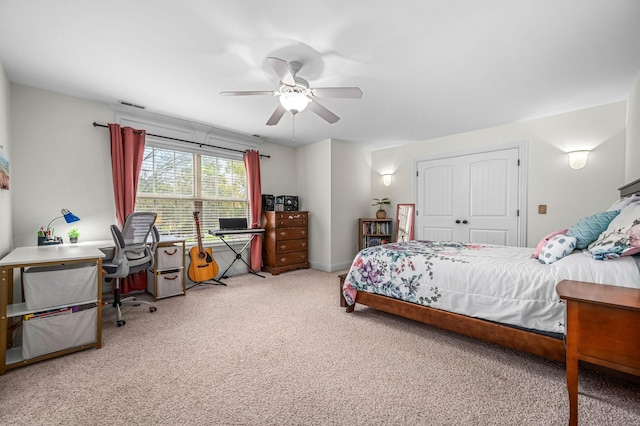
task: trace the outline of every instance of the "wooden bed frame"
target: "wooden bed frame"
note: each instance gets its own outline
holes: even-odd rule
[[[346,312],[353,312],[357,303],[382,311],[483,340],[559,362],[566,362],[566,353],[563,339],[551,337],[546,335],[475,318],[453,313],[430,307],[407,302],[380,295],[363,292],[358,292],[353,306],[347,306],[342,290],[346,274],[340,276],[340,305],[346,308]],[[621,198],[634,194],[640,194],[640,179],[618,188]]]
[[[340,303],[349,313],[354,311],[356,304],[361,304],[382,311],[479,339],[560,362],[565,362],[565,348],[563,340],[545,335],[492,322],[449,312],[380,295],[358,291],[354,305],[348,306],[341,291],[347,274],[339,275],[340,281]]]

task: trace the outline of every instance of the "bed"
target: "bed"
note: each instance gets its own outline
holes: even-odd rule
[[[640,288],[640,275],[636,253],[640,252],[640,244],[634,245],[632,228],[640,223],[640,197],[634,195],[640,182],[636,181],[620,189],[622,198],[608,210],[582,219],[567,230],[555,231],[544,238],[536,249],[536,255],[532,258],[532,248],[436,241],[410,241],[366,248],[358,253],[348,273],[340,276],[340,303],[350,313],[359,304],[560,362],[565,362],[564,331],[564,306],[554,289],[564,279]],[[558,249],[559,241],[565,244],[563,253],[548,261],[540,256]],[[580,235],[580,226],[589,231]],[[594,226],[595,219],[601,222]]]

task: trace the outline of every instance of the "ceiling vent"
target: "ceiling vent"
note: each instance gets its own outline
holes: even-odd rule
[[[144,110],[145,108],[144,106],[138,105],[128,102],[126,101],[120,100],[119,99],[118,104],[131,107],[140,109]]]

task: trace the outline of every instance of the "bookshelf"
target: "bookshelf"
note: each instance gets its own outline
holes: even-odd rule
[[[391,242],[392,234],[392,219],[359,218],[359,250],[366,248]]]

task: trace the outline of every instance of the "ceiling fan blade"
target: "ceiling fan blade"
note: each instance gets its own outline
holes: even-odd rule
[[[224,91],[219,93],[221,94],[219,95],[232,96],[238,96],[259,95],[264,95],[275,96],[276,93],[272,91]]]
[[[315,88],[311,89],[314,96],[319,97],[344,98],[351,98],[358,99],[362,98],[363,94],[360,88],[356,87],[329,87],[325,88]]]
[[[268,60],[272,66],[277,75],[281,81],[283,83],[290,86],[295,86],[296,84],[295,80],[288,63],[281,59],[274,57],[267,57]]]
[[[267,122],[266,125],[271,126],[278,124],[278,123],[286,111],[286,109],[279,103],[277,107]]]
[[[309,103],[308,108],[314,112],[322,118],[331,124],[335,123],[341,119],[336,115],[323,106],[316,102],[313,101]]]

